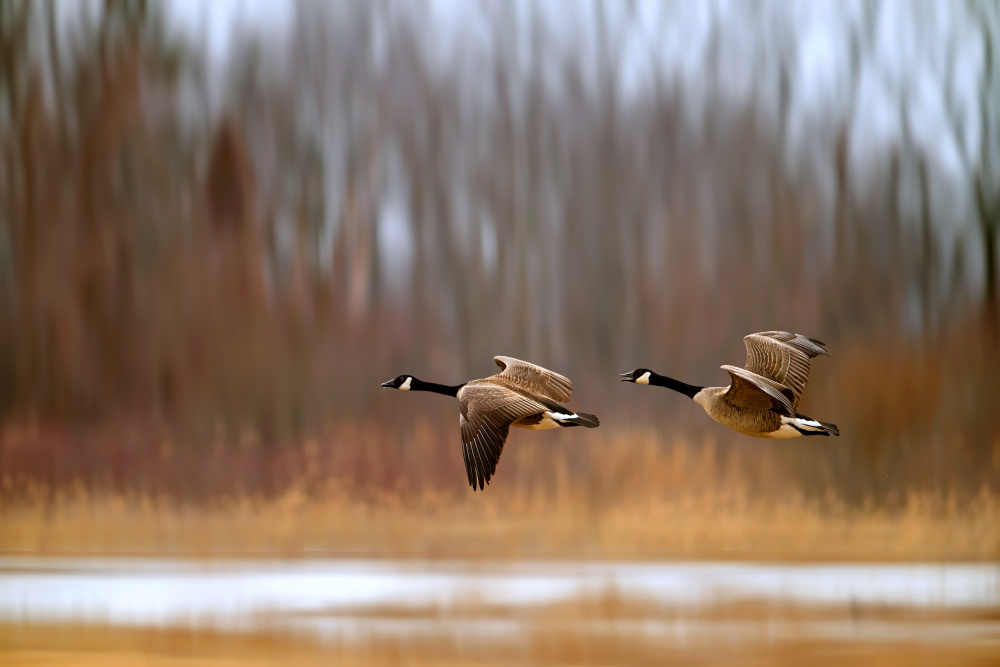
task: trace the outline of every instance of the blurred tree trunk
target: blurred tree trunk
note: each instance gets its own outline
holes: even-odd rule
[[[37,305],[40,275],[40,251],[34,204],[34,175],[37,171],[30,143],[32,134],[30,125],[38,121],[27,112],[25,99],[33,77],[29,48],[29,38],[32,28],[32,2],[12,0],[0,4],[0,95],[7,109],[7,118],[0,121],[7,126],[0,133],[0,147],[3,151],[4,175],[1,192],[6,213],[0,221],[7,229],[11,251],[12,302],[0,308],[9,323],[0,330],[0,358],[4,359],[0,386],[10,383],[4,392],[10,402],[23,401],[30,404],[42,390],[37,373],[39,366],[44,362],[43,343],[38,340],[40,318]],[[0,402],[0,417],[9,405]]]
[[[992,329],[1000,328],[1000,298],[998,282],[998,259],[1000,235],[1000,103],[1000,68],[997,64],[997,39],[1000,32],[1000,5],[989,0],[969,0],[969,6],[975,20],[980,23],[983,49],[983,69],[979,87],[980,142],[978,154],[969,160],[971,177],[973,181],[975,205],[983,255],[984,271],[983,310],[986,321]],[[960,119],[952,116],[952,126],[956,141],[962,141]]]
[[[1000,307],[997,280],[998,258],[998,237],[1000,237],[1000,196],[996,197],[991,202],[985,192],[986,186],[983,185],[982,177],[978,177],[975,184],[976,192],[976,208],[978,217],[984,256],[984,283],[983,306],[987,322],[994,327],[1000,326]]]

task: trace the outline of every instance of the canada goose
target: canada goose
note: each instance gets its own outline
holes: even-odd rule
[[[496,375],[454,386],[424,382],[410,375],[402,375],[381,384],[382,387],[408,391],[428,391],[458,398],[460,405],[460,423],[464,459],[469,482],[473,489],[483,489],[493,475],[511,426],[534,430],[576,426],[599,427],[598,418],[593,414],[575,413],[559,404],[569,401],[572,391],[572,383],[568,378],[533,364],[506,356],[497,356],[493,358],[502,371]]]
[[[732,381],[730,387],[703,387],[687,384],[642,368],[621,375],[623,381],[667,387],[692,398],[716,421],[740,433],[759,438],[789,438],[812,435],[839,436],[837,425],[817,421],[795,412],[808,379],[811,358],[829,353],[822,342],[797,334],[778,331],[751,334],[744,338],[747,354],[746,368],[724,365],[720,367],[729,372]]]

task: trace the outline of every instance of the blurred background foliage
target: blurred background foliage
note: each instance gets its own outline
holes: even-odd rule
[[[463,487],[455,405],[436,398],[388,395],[377,384],[402,372],[449,384],[491,374],[495,353],[526,358],[575,379],[574,406],[599,414],[603,427],[589,434],[514,435],[493,485],[550,485],[560,469],[604,497],[627,486],[636,430],[679,472],[700,450],[713,452],[697,483],[730,486],[736,468],[746,486],[877,505],[897,503],[916,490],[965,500],[1000,490],[998,263],[1000,216],[1000,5],[990,0],[961,2],[713,3],[360,2],[277,4],[221,41],[212,28],[190,29],[191,4],[133,0],[73,2],[0,1],[0,466],[5,496],[82,484],[185,498],[278,491],[304,475],[378,489]],[[834,356],[816,361],[803,411],[841,426],[842,438],[789,444],[751,441],[722,429],[676,395],[617,384],[616,374],[642,365],[705,386],[727,381],[719,364],[744,362],[742,335],[770,328],[800,332],[826,341]]]

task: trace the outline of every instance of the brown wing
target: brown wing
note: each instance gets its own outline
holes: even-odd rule
[[[519,419],[546,411],[545,406],[506,388],[496,385],[470,385],[463,387],[459,394],[461,415],[460,421],[464,460],[470,485],[482,489],[495,473],[497,462],[501,454],[511,423]]]
[[[797,404],[802,395],[809,377],[811,357],[830,354],[821,342],[798,334],[778,331],[751,334],[744,338],[747,354],[746,370],[774,381],[791,389],[794,394],[793,407]]]
[[[722,368],[730,373],[732,381],[729,389],[724,396],[725,400],[736,406],[756,410],[774,410],[779,413],[790,417],[796,415],[793,404],[794,394],[790,389],[772,380],[740,368],[724,364]]]
[[[568,378],[531,363],[505,356],[497,356],[493,359],[502,370],[500,374],[530,383],[532,390],[561,403],[569,402],[573,389],[572,383]]]

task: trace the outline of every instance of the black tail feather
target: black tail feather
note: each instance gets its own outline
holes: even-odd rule
[[[589,428],[594,428],[599,427],[600,423],[596,415],[578,412],[576,417],[567,421],[567,425],[582,426]]]
[[[819,422],[822,426],[830,435],[839,436],[839,428],[835,424],[824,422]]]
[[[792,426],[804,436],[811,436],[815,435],[826,436],[840,436],[839,429],[835,424],[823,422],[800,414],[796,417],[818,423],[821,426],[817,427],[810,425],[802,427],[792,422]]]

